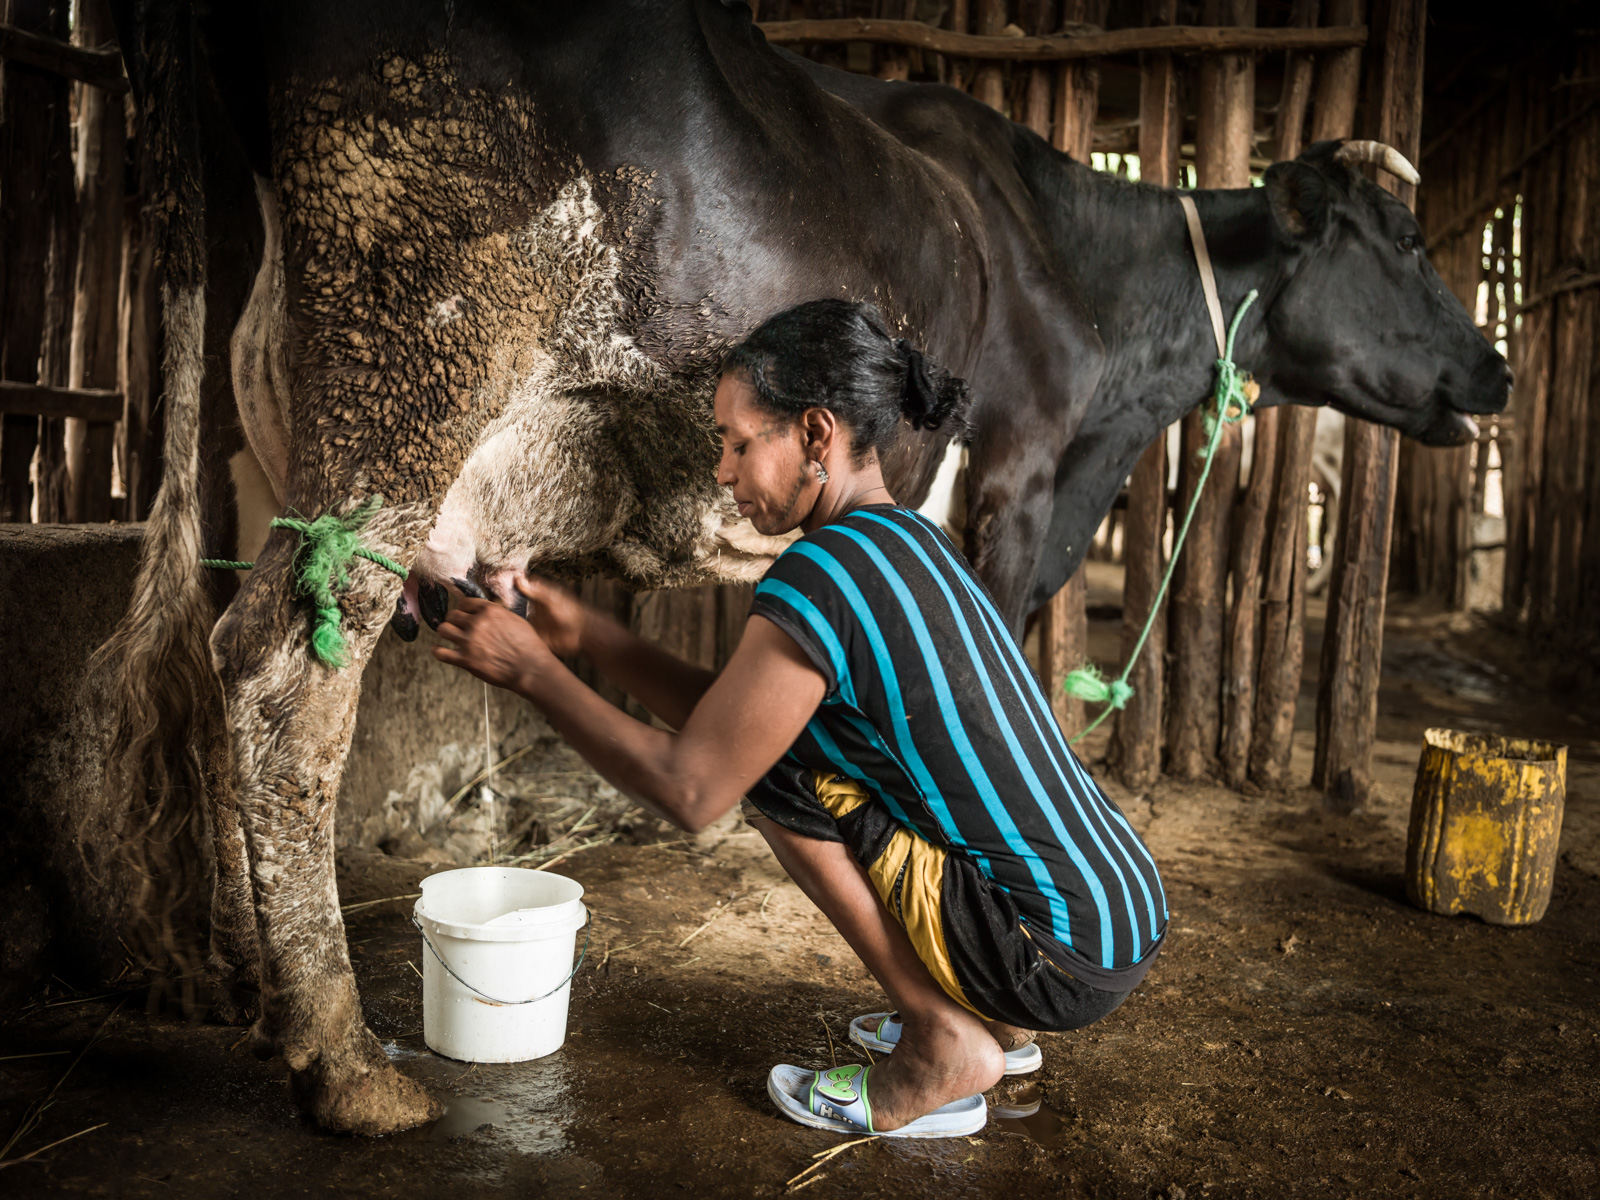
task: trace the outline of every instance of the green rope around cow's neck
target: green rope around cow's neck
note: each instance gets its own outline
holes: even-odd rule
[[[1173,551],[1142,630],[1119,677],[1109,680],[1091,663],[1067,673],[1060,690],[1088,703],[1107,705],[1095,720],[1070,740],[1075,745],[1114,713],[1125,708],[1135,691],[1128,681],[1159,615],[1180,554],[1195,515],[1225,427],[1243,420],[1252,410],[1246,390],[1250,375],[1239,370],[1233,360],[1235,337],[1244,314],[1259,295],[1253,288],[1243,299],[1229,328],[1223,357],[1216,361],[1217,381],[1214,409],[1205,413],[1204,427],[1207,437],[1201,472],[1184,518],[1174,541]]]
[[[342,631],[342,613],[336,593],[348,586],[350,562],[358,557],[374,562],[406,580],[408,569],[361,543],[361,530],[382,505],[382,496],[374,495],[346,516],[341,517],[330,513],[309,521],[296,517],[273,518],[270,527],[293,530],[302,536],[297,552],[296,593],[311,598],[315,611],[312,633],[312,651],[320,662],[332,668],[342,668],[349,663],[348,643]],[[240,570],[252,569],[255,564],[231,560],[202,559],[201,567]]]

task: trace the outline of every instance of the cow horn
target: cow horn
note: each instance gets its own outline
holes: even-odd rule
[[[1373,163],[1383,168],[1403,181],[1415,186],[1420,184],[1420,176],[1416,169],[1405,157],[1392,147],[1380,142],[1369,140],[1347,140],[1340,145],[1334,155],[1334,160],[1346,164]]]

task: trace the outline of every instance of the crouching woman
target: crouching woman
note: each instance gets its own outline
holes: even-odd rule
[[[961,422],[966,387],[888,331],[873,308],[823,299],[772,317],[729,354],[714,400],[723,450],[718,480],[765,535],[803,532],[765,575],[737,650],[720,674],[686,664],[545,582],[524,580],[531,620],[480,600],[467,600],[443,623],[438,657],[526,697],[614,785],[658,815],[695,832],[740,803],[790,876],[827,916],[888,994],[893,1011],[857,1017],[851,1036],[882,1056],[873,1067],[772,1068],[768,1091],[783,1113],[806,1126],[898,1136],[959,1136],[984,1126],[984,1089],[1042,1062],[1032,1031],[1076,1030],[1114,1011],[1145,974],[1165,934],[1168,913],[1158,871],[1141,839],[1068,748],[1040,685],[983,586],[941,531],[887,492],[880,465],[903,417],[920,429]],[[602,700],[558,660],[580,653],[678,733],[651,728]]]

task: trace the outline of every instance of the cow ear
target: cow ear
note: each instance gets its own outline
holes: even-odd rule
[[[1322,174],[1313,167],[1298,161],[1274,163],[1264,174],[1264,185],[1275,220],[1284,234],[1295,239],[1315,237],[1327,227],[1331,198],[1328,183]]]

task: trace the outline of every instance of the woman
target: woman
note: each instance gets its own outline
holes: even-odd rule
[[[787,1116],[814,1127],[902,1136],[961,1136],[984,1126],[983,1090],[1042,1061],[1030,1031],[1077,1029],[1113,1011],[1144,975],[1164,936],[1167,914],[1160,878],[1142,842],[1066,746],[1039,685],[983,587],[948,540],[919,514],[895,505],[880,467],[903,417],[921,429],[960,421],[967,388],[888,331],[874,308],[822,299],[772,317],[729,354],[713,401],[723,451],[718,478],[762,534],[804,531],[760,583],[741,643],[721,674],[687,665],[543,581],[524,581],[532,624],[497,606],[469,599],[443,623],[437,657],[523,695],[616,787],[677,826],[696,832],[741,802],[789,875],[824,912],[890,996],[895,1012],[857,1018],[851,1037],[886,1056],[870,1067],[772,1068],[768,1091]],[[581,654],[679,733],[663,732],[626,716],[579,681],[557,657]]]

